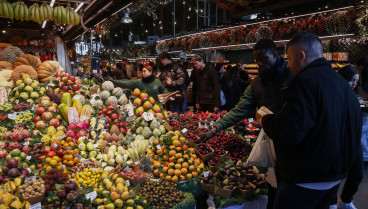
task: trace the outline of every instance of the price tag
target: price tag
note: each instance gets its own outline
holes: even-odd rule
[[[94,148],[98,148],[98,144],[94,144]]]
[[[8,113],[8,118],[12,120],[15,120],[17,116],[17,113],[10,113],[9,115]]]
[[[126,183],[129,187],[130,185],[130,184],[129,180],[126,180]]]
[[[129,166],[127,166],[124,170],[128,171],[129,170]]]
[[[248,122],[251,123],[255,120],[252,118],[248,118]]]
[[[96,191],[86,194],[86,198],[88,201],[88,199],[92,200],[92,201],[96,199],[97,195]]]
[[[97,72],[97,70],[93,70],[93,73],[96,74]]]
[[[99,170],[99,168],[92,168],[92,170]]]
[[[32,156],[28,156],[27,155],[26,160],[31,160]]]
[[[31,144],[28,142],[30,141],[27,141],[22,144],[25,146]]]
[[[25,169],[28,170],[29,173],[31,173],[31,169],[29,168]]]
[[[62,169],[65,169],[65,165],[62,165]]]
[[[151,140],[149,143],[150,147],[152,144]]]
[[[41,202],[35,204],[30,206],[29,209],[42,209]]]
[[[90,162],[89,159],[85,159],[87,160],[84,160],[84,162]]]
[[[159,151],[160,150],[162,149],[161,145],[157,145],[156,147]]]
[[[30,177],[26,177],[25,180],[27,181],[31,181],[32,179],[36,179],[36,176],[32,176]]]
[[[187,131],[187,129],[185,128],[181,131],[185,134]]]
[[[205,171],[207,172],[203,172],[203,176],[206,177],[208,177],[209,171]]]
[[[159,182],[159,179],[149,179],[152,181]]]
[[[76,154],[73,156],[81,159],[82,157],[78,154]]]
[[[135,162],[135,165],[139,165],[141,163],[139,162]]]

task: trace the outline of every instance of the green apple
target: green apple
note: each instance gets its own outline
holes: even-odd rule
[[[9,153],[6,157],[6,159],[7,161],[11,159],[12,157]]]
[[[27,156],[26,153],[22,152],[20,155],[20,157],[22,161],[26,159]]]
[[[33,88],[31,86],[27,86],[24,88],[24,92],[25,91],[29,93],[33,92]]]
[[[77,141],[77,142],[79,145],[83,143],[84,143],[85,139],[84,137],[79,137]]]
[[[81,157],[86,158],[87,158],[87,153],[85,151],[81,151],[80,153]]]
[[[89,143],[88,142],[86,146],[88,151],[92,151],[94,149],[94,145],[90,142]]]

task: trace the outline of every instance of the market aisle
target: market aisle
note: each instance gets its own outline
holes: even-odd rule
[[[364,209],[368,208],[368,200],[367,196],[368,192],[368,166],[365,166],[364,171],[364,177],[362,182],[359,187],[359,189],[357,193],[354,197],[354,205],[359,209]],[[339,196],[341,194],[342,186],[340,186],[339,192]],[[345,180],[343,180],[343,183],[345,183]]]

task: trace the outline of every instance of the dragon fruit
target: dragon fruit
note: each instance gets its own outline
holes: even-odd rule
[[[85,120],[81,122],[85,123],[84,124],[84,126],[87,130],[89,127],[89,120]]]
[[[14,131],[16,132],[12,132],[10,136],[12,141],[18,141],[18,142],[23,140],[23,135],[21,131]]]
[[[9,131],[5,133],[4,134],[2,138],[3,140],[7,140],[8,138],[9,136],[10,138],[11,133],[13,132]]]
[[[76,136],[74,132],[70,130],[68,130],[66,134],[66,137],[70,137],[74,139],[75,137],[76,139]]]
[[[85,124],[83,122],[79,122],[76,124],[76,128],[80,130],[85,129]]]
[[[87,136],[87,132],[83,130],[79,130],[81,131],[78,131],[77,136],[76,134],[77,138],[85,136]]]
[[[69,124],[68,129],[69,130],[75,130],[77,128],[76,123],[73,123],[73,122]]]
[[[17,142],[10,142],[8,146],[8,149],[12,150],[17,149],[21,149],[21,145]]]

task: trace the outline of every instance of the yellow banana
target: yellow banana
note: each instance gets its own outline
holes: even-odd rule
[[[24,20],[28,21],[29,19],[29,10],[27,6],[27,4],[26,6],[23,2],[24,10]]]
[[[61,10],[61,6],[58,6],[58,24],[61,24],[62,18]]]
[[[38,20],[43,21],[44,21],[44,13],[42,5],[39,9],[39,17],[40,19]]]
[[[35,22],[41,23],[40,22],[40,15],[39,6],[37,6],[39,5],[35,6],[35,17],[34,15]]]
[[[47,8],[49,16],[49,21],[53,21],[54,19],[53,12],[53,8],[51,6],[47,5]]]
[[[74,11],[75,10],[71,9],[69,15],[70,25],[74,25],[74,21],[75,23],[74,18]]]
[[[10,184],[10,188],[12,191],[16,191],[16,186],[14,182],[12,181],[10,181],[9,186]]]
[[[8,2],[7,4],[8,6],[9,13],[9,17],[12,21],[14,18],[14,12],[13,5]]]
[[[19,13],[19,17],[22,22],[24,19],[24,9],[23,4],[20,3]]]
[[[3,3],[2,1],[2,5],[4,16],[4,18],[9,18],[9,13],[6,1],[4,1]]]

